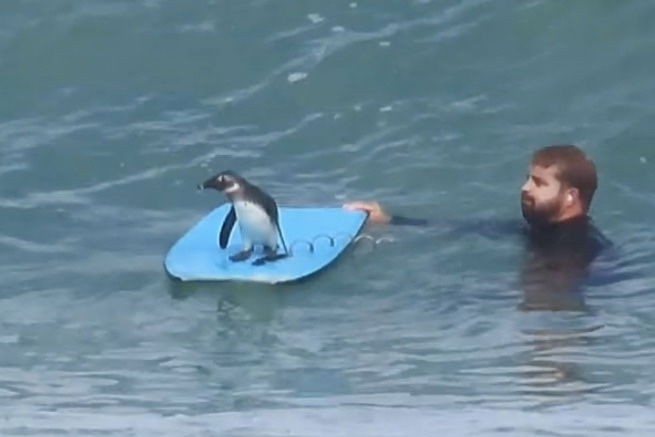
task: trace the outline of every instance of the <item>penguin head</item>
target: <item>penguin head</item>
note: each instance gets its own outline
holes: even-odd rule
[[[243,179],[235,173],[229,170],[218,173],[211,177],[201,184],[198,185],[198,189],[205,189],[212,188],[225,193],[228,194],[234,193],[243,187]]]

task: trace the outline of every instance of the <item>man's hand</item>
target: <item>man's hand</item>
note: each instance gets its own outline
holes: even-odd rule
[[[366,201],[353,201],[355,202],[350,202],[343,205],[343,208],[349,210],[360,210],[368,212],[368,222],[374,224],[387,224],[390,222],[391,218],[383,209],[379,203],[374,201],[370,202]]]

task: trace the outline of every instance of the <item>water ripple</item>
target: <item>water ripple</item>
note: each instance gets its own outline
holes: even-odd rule
[[[652,435],[653,428],[655,317],[652,212],[650,131],[652,26],[643,6],[533,1],[509,6],[487,0],[412,1],[394,4],[351,2],[304,5],[264,0],[184,4],[162,0],[112,4],[68,1],[39,7],[29,2],[0,4],[0,59],[5,96],[0,103],[0,248],[3,285],[0,295],[0,435],[342,435],[428,435],[439,429],[447,435]],[[165,276],[161,262],[169,246],[224,197],[192,195],[195,184],[217,169],[233,168],[265,188],[283,205],[336,205],[355,198],[379,200],[390,213],[445,221],[520,218],[515,198],[533,147],[554,142],[578,142],[595,158],[602,178],[593,213],[596,222],[614,242],[614,248],[593,265],[589,283],[571,311],[527,311],[519,278],[524,246],[519,238],[492,238],[442,227],[370,226],[365,238],[329,269],[309,281],[276,287],[237,283],[178,283]]]

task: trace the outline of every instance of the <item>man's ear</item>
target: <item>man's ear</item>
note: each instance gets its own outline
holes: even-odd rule
[[[565,199],[567,206],[569,206],[573,205],[574,201],[578,199],[579,199],[579,190],[576,188],[568,188],[567,191]]]

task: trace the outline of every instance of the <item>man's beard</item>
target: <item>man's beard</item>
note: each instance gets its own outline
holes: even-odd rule
[[[525,220],[532,226],[543,226],[551,223],[558,217],[561,207],[561,200],[557,197],[547,202],[537,205],[534,199],[522,193],[521,202],[522,214]]]

